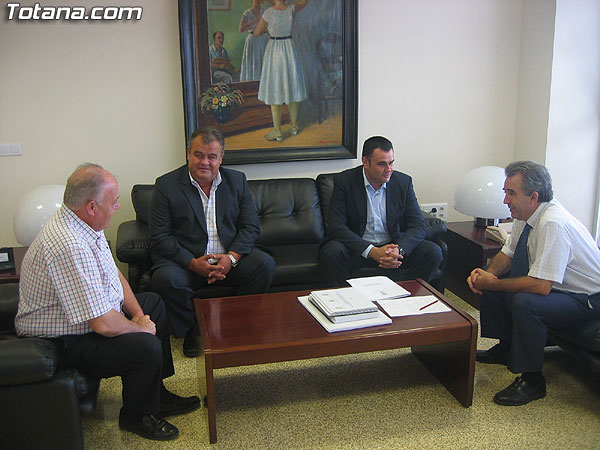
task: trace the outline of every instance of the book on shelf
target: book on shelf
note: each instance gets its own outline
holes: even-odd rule
[[[339,315],[331,315],[322,309],[318,301],[316,301],[312,295],[309,295],[309,301],[325,316],[333,323],[339,323],[360,320],[364,320],[376,318],[378,315],[379,311],[377,307],[375,307],[375,310],[370,312],[354,313]]]
[[[364,277],[347,280],[350,285],[362,293],[368,300],[373,301],[406,297],[412,294],[386,276],[374,276],[372,277]]]
[[[309,296],[298,297],[298,300],[302,305],[317,321],[327,332],[336,332],[368,327],[391,324],[392,323],[392,319],[378,309],[375,317],[370,319],[356,320],[335,323],[331,321],[309,300]]]
[[[340,316],[373,312],[378,311],[378,307],[366,298],[357,290],[351,287],[337,289],[314,291],[311,292],[310,297],[315,305],[328,317]]]

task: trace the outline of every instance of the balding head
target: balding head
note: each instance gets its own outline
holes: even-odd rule
[[[108,227],[111,217],[120,206],[118,202],[118,184],[116,178],[109,172],[103,169],[100,165],[92,163],[86,163],[79,166],[68,179],[63,198],[63,204],[73,211],[94,230],[99,231]]]

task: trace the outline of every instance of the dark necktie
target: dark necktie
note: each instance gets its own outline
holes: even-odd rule
[[[529,271],[529,261],[527,247],[527,242],[530,231],[532,227],[528,224],[526,224],[520,236],[515,249],[511,267],[510,278],[526,276]]]

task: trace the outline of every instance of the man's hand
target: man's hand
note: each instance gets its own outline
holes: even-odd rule
[[[387,244],[381,247],[373,247],[370,251],[368,256],[373,259],[379,263],[379,267],[383,268],[392,269],[396,269],[401,266],[403,257],[399,254],[398,249],[398,245],[391,243],[393,244]]]
[[[499,278],[491,273],[480,268],[476,268],[470,274],[466,281],[470,288],[475,294],[482,295],[484,290],[488,290],[492,288],[493,282]]]
[[[226,254],[209,254],[197,258],[193,258],[188,264],[187,268],[198,275],[207,279],[210,285],[216,281],[224,279],[231,268],[231,261]],[[213,258],[217,260],[216,264],[211,264],[208,260]]]
[[[130,319],[139,325],[143,328],[143,332],[149,333],[155,335],[156,333],[156,327],[155,323],[151,320],[149,315],[142,315],[144,316],[139,316],[135,318]]]

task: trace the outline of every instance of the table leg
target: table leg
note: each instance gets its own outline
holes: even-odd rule
[[[466,341],[452,342],[425,346],[413,347],[412,352],[464,407],[468,407],[472,404],[474,381],[475,359],[475,352],[476,338]]]
[[[204,405],[207,409],[209,434],[209,442],[212,444],[217,442],[216,417],[216,402],[214,386],[214,379],[212,357],[212,353],[206,353],[202,345],[199,346],[202,350],[201,355],[197,359],[197,364],[199,383],[199,391]]]

